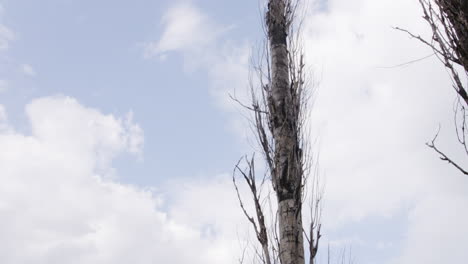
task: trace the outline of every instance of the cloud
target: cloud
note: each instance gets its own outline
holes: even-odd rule
[[[180,184],[161,186],[159,194],[151,190],[117,182],[112,167],[112,159],[124,152],[139,152],[142,146],[142,130],[132,122],[130,117],[118,118],[81,105],[75,99],[61,96],[37,98],[25,107],[31,126],[31,135],[26,135],[13,131],[0,129],[0,207],[0,242],[3,246],[0,250],[0,263],[19,263],[172,263],[233,263],[237,253],[237,237],[232,235],[237,220],[232,209],[235,205],[233,199],[222,200],[213,198],[211,191],[223,194],[233,190],[225,177],[214,180],[185,181]],[[7,117],[4,108],[0,106],[0,128],[7,124]]]
[[[33,136],[65,153],[81,154],[87,157],[92,153],[93,160],[99,161],[99,166],[108,167],[111,160],[119,153],[124,150],[135,152],[139,152],[142,145],[142,130],[137,126],[131,123],[131,118],[121,119],[117,119],[110,115],[100,115],[97,110],[86,108],[78,104],[76,100],[66,97],[47,97],[34,101],[26,107],[26,111],[31,121]],[[60,108],[62,111],[50,114]],[[69,140],[75,138],[80,140]]]
[[[229,38],[228,32],[236,28],[235,25],[221,25],[215,21],[192,3],[186,2],[181,4],[177,4],[167,10],[161,20],[163,27],[162,33],[156,41],[150,41],[145,44],[144,57],[149,58],[157,56],[163,61],[168,58],[168,52],[176,52],[182,55],[184,70],[188,72],[196,71],[206,74],[210,83],[209,91],[218,107],[228,113],[236,113],[230,119],[229,124],[234,132],[244,138],[247,130],[243,117],[239,118],[239,105],[231,99],[229,95],[234,95],[245,103],[248,98],[249,61],[251,53],[251,45],[248,40],[240,41]]]
[[[466,258],[467,254],[466,250],[468,229],[465,223],[468,221],[468,213],[464,209],[468,200],[466,195],[432,195],[422,200],[414,210],[409,214],[409,229],[407,241],[405,241],[405,248],[402,255],[396,258],[392,263],[413,263],[417,262],[432,263],[439,263],[443,262],[450,263],[457,263]]]
[[[403,27],[427,37],[430,31],[422,18],[417,2],[361,0],[357,1],[333,0],[319,3],[314,2],[304,22],[303,33],[305,53],[308,64],[313,67],[312,77],[318,77],[317,70],[321,72],[317,96],[311,115],[311,134],[320,141],[320,158],[326,186],[324,217],[324,238],[333,245],[348,241],[359,241],[354,253],[363,263],[384,262],[403,264],[423,259],[430,263],[440,263],[439,259],[450,259],[456,262],[467,257],[459,245],[460,230],[464,230],[464,217],[442,221],[429,215],[441,212],[450,216],[463,209],[459,205],[468,203],[467,180],[451,167],[439,161],[437,156],[423,144],[432,138],[440,122],[443,128],[439,143],[459,160],[465,159],[454,138],[452,109],[454,94],[450,87],[450,79],[437,58],[430,57],[419,62],[397,67],[392,66],[428,56],[432,51],[391,26]],[[179,5],[169,10],[163,21],[164,29],[160,39],[152,45],[153,56],[172,51],[179,52],[183,57],[186,68],[206,72],[211,82],[210,91],[216,103],[222,110],[239,114],[227,94],[236,91],[242,101],[248,101],[247,82],[251,44],[204,31],[218,32],[221,27],[193,5]],[[424,235],[425,227],[443,225],[445,236],[435,241]],[[450,257],[433,249],[434,258],[427,260],[423,248],[448,248],[452,246],[458,253]],[[378,227],[378,232],[363,235],[352,231],[370,223]],[[245,137],[248,131],[240,119],[232,118],[232,123],[241,137]],[[189,13],[188,20],[199,26],[193,29],[192,24],[177,20],[178,11]],[[390,237],[382,231],[390,228],[400,233]],[[199,40],[198,36],[205,34],[208,40]],[[188,38],[182,32],[194,31]],[[442,203],[450,203],[447,207],[441,208]]]
[[[190,50],[194,51],[210,44],[216,36],[218,30],[212,23],[198,8],[188,3],[180,3],[167,10],[167,11],[162,18],[161,23],[164,28],[163,32],[159,40],[155,42],[149,42],[145,44],[144,56],[147,58],[157,55],[162,55],[167,52],[171,51]]]
[[[28,76],[33,77],[37,75],[36,71],[34,69],[31,65],[27,64],[23,64],[22,63],[21,68],[22,73],[23,73]]]
[[[413,263],[417,260],[429,263],[440,263],[441,259],[451,259],[454,264],[468,256],[459,249],[459,230],[465,230],[463,217],[446,219],[443,227],[439,218],[429,216],[443,212],[449,217],[461,209],[460,204],[468,202],[466,191],[468,180],[447,164],[440,162],[436,154],[423,144],[433,137],[440,122],[443,129],[439,144],[459,160],[466,158],[457,147],[453,126],[453,104],[455,96],[451,88],[449,77],[440,62],[434,57],[400,67],[388,67],[431,55],[431,50],[401,32],[394,30],[392,26],[404,27],[427,37],[429,29],[422,18],[417,1],[377,1],[367,0],[353,1],[334,0],[328,2],[328,8],[308,16],[304,25],[305,53],[310,64],[320,67],[323,73],[312,114],[312,135],[319,135],[321,166],[326,175],[326,199],[324,224],[329,233],[344,228],[352,229],[371,218],[394,219],[403,234],[401,239],[390,238],[384,243],[402,245],[403,249],[395,254],[404,256],[394,263]],[[416,250],[415,245],[422,248],[453,247],[459,254],[449,257],[439,250]],[[443,229],[447,239],[430,239],[431,235],[423,235],[429,225],[434,228],[434,237],[438,236],[436,230]],[[361,253],[376,258],[377,252],[368,251]],[[381,224],[381,230],[390,228]],[[387,226],[393,222],[384,221]],[[362,234],[363,240],[369,239]],[[380,262],[385,260],[374,258]]]

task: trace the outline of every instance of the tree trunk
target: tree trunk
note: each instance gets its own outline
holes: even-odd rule
[[[457,49],[456,51],[459,57],[459,62],[464,68],[467,73],[468,71],[468,0],[437,0],[436,3],[443,11],[446,15],[454,29],[456,34],[458,38]]]
[[[288,12],[288,0],[269,0],[266,21],[270,51],[271,71],[271,97],[268,103],[271,115],[272,133],[275,144],[275,167],[272,173],[273,185],[278,199],[279,239],[280,260],[282,264],[304,264],[304,250],[302,230],[302,215],[301,211],[302,201],[302,179],[303,175],[301,151],[299,146],[298,115],[296,110],[297,102],[293,99],[295,95],[290,82],[290,67],[287,41],[288,27],[291,21]]]

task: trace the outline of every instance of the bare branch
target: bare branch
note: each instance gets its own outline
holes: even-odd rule
[[[451,164],[461,172],[465,175],[468,175],[468,172],[450,158],[436,147],[435,142],[439,134],[439,132],[437,132],[437,133],[431,142],[426,143],[426,145],[435,151],[441,156],[440,159],[444,161],[446,161]]]
[[[268,236],[266,231],[264,215],[261,202],[263,198],[256,182],[254,160],[245,159],[247,169],[241,169],[238,162],[234,171],[242,176],[250,191],[255,209],[256,218],[249,215],[245,209],[234,181],[242,209],[256,231],[257,239],[262,247],[263,251],[262,255],[264,260],[284,264],[304,264],[304,235],[309,239],[312,262],[317,253],[321,234],[320,214],[321,206],[315,204],[321,202],[316,193],[312,194],[311,219],[309,235],[304,232],[302,213],[304,198],[304,188],[309,170],[313,166],[305,130],[308,102],[311,95],[306,78],[306,69],[299,31],[303,20],[296,21],[300,0],[268,0],[265,16],[265,27],[266,39],[264,52],[259,53],[258,61],[253,62],[252,70],[256,71],[259,85],[250,82],[251,102],[247,104],[242,103],[234,97],[231,98],[252,113],[251,123],[268,169],[261,182],[260,189],[267,180],[271,181],[278,205],[278,209],[272,218],[272,227]]]
[[[261,199],[260,194],[258,193],[255,175],[254,156],[249,160],[245,156],[245,161],[247,164],[247,169],[242,169],[238,166],[243,159],[239,160],[235,167],[233,175],[233,182],[241,208],[247,218],[254,228],[257,238],[262,247],[263,252],[262,253],[262,258],[266,264],[271,264],[271,260],[269,250],[269,245],[267,231],[265,223],[265,219],[260,201]],[[251,193],[254,202],[256,213],[256,221],[250,216],[246,210],[241,198],[236,181],[236,171],[240,173],[243,177],[248,186]]]
[[[434,53],[446,68],[452,80],[452,87],[455,91],[457,96],[454,119],[455,123],[455,131],[459,142],[464,149],[466,155],[468,156],[468,147],[466,139],[468,137],[467,122],[467,118],[468,96],[466,84],[461,80],[460,75],[463,70],[464,75],[468,78],[468,4],[465,0],[419,0],[420,5],[423,13],[423,19],[427,22],[430,27],[432,34],[431,40],[427,40],[404,29],[396,28],[396,29],[404,32],[428,46],[434,51]],[[431,142],[426,143],[428,146],[439,154],[441,159],[451,164],[461,172],[466,175],[466,171],[458,164],[436,147],[435,143],[438,133]],[[462,69],[460,72],[460,65]]]

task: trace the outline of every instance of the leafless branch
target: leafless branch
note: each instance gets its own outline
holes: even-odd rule
[[[440,150],[436,147],[435,143],[437,138],[439,134],[439,132],[437,132],[437,133],[434,137],[431,142],[426,143],[426,145],[435,151],[440,155],[440,159],[447,162],[452,165],[465,175],[468,175],[468,172],[450,158]]]
[[[262,258],[266,264],[271,264],[271,260],[269,250],[267,231],[264,214],[260,200],[261,198],[257,187],[255,175],[254,155],[250,160],[245,157],[245,161],[247,165],[247,169],[241,169],[239,165],[242,159],[236,164],[233,175],[233,181],[239,202],[241,208],[244,214],[252,225],[255,231],[258,240],[262,247],[263,252]],[[242,201],[236,181],[236,171],[242,175],[250,190],[254,202],[257,221],[248,213]]]
[[[304,191],[309,171],[314,165],[310,152],[306,129],[309,100],[312,94],[306,75],[305,59],[302,51],[301,38],[299,33],[303,20],[296,20],[300,0],[269,0],[265,12],[265,29],[266,39],[263,52],[259,52],[251,70],[255,72],[257,78],[255,83],[251,80],[250,84],[251,102],[247,104],[242,103],[234,97],[232,99],[248,110],[252,115],[251,124],[267,167],[261,185],[267,181],[271,182],[278,208],[271,218],[272,226],[267,233],[261,195],[256,182],[254,160],[244,159],[247,168],[241,169],[238,161],[234,172],[242,176],[252,195],[256,218],[248,214],[241,199],[234,176],[233,180],[243,212],[254,228],[263,251],[261,260],[267,263],[304,264],[304,235],[309,240],[312,264],[317,254],[321,232],[321,205],[321,197],[313,190],[311,197],[311,222],[306,235],[303,227],[302,210],[305,195]]]
[[[427,40],[420,36],[416,35],[405,29],[397,28],[396,29],[404,32],[423,43],[431,48],[448,71],[452,81],[452,87],[455,91],[457,95],[455,110],[455,131],[459,142],[464,149],[466,155],[468,156],[468,148],[466,139],[468,135],[467,124],[467,113],[468,101],[467,84],[463,82],[460,76],[462,74],[468,78],[468,2],[465,0],[419,0],[423,14],[423,18],[429,25],[432,33],[431,40]],[[442,160],[446,161],[457,168],[461,172],[466,174],[466,171],[435,146],[435,141],[438,135],[438,132],[433,140],[426,145],[432,149],[441,156]]]

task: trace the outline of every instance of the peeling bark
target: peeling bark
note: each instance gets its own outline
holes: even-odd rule
[[[309,244],[310,257],[309,262],[313,264],[316,256],[321,235],[320,231],[321,193],[318,187],[318,179],[314,176],[311,200],[311,222],[308,236],[302,222],[303,190],[312,162],[303,133],[304,119],[307,106],[307,94],[304,74],[305,68],[302,51],[300,47],[298,33],[294,28],[301,23],[294,23],[294,16],[299,1],[293,0],[269,0],[265,16],[265,27],[267,31],[267,45],[258,65],[254,65],[260,80],[261,89],[257,89],[251,84],[252,101],[250,106],[246,106],[233,98],[243,106],[254,113],[253,123],[259,145],[262,149],[265,161],[268,166],[268,172],[261,184],[267,179],[271,179],[272,186],[277,198],[278,208],[269,230],[265,232],[265,222],[263,210],[260,205],[261,198],[255,181],[253,161],[247,161],[247,169],[240,169],[238,165],[236,171],[242,175],[252,194],[257,218],[251,217],[244,207],[239,192],[238,197],[242,210],[254,228],[261,248],[256,250],[256,255],[261,263],[304,264],[304,236]],[[237,191],[237,186],[234,177],[234,184]]]
[[[298,116],[295,112],[293,98],[289,74],[290,70],[287,39],[289,21],[287,11],[288,1],[282,0],[269,0],[266,21],[271,58],[271,99],[268,106],[271,113],[272,134],[275,145],[275,169],[272,173],[272,177],[279,204],[278,212],[279,218],[280,260],[282,264],[304,264],[304,251],[302,231],[302,215],[301,210],[302,204],[301,200],[302,194],[302,165],[301,158],[297,154],[301,152],[299,147],[297,126],[298,122]]]

